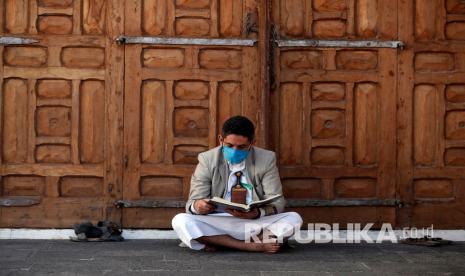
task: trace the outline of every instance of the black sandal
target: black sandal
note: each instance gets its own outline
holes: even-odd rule
[[[122,231],[117,224],[110,221],[99,221],[95,227],[91,222],[86,222],[74,225],[74,230],[77,237],[70,237],[70,241],[81,242],[91,242],[114,241],[122,241],[125,239],[120,235],[122,235]]]
[[[400,240],[401,243],[406,244],[412,245],[427,246],[435,246],[448,245],[452,244],[452,241],[443,239],[438,237],[436,238],[429,236],[426,235],[422,238],[408,238]]]

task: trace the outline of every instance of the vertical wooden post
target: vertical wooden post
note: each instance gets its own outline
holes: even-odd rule
[[[107,68],[105,102],[106,109],[105,116],[105,132],[107,139],[105,154],[105,183],[106,191],[104,191],[106,204],[105,217],[106,219],[121,223],[122,217],[122,211],[116,209],[113,203],[118,199],[122,199],[123,193],[123,164],[122,160],[123,148],[123,108],[124,70],[124,47],[117,45],[114,41],[117,36],[124,34],[124,28],[125,16],[124,11],[125,5],[120,1],[116,0],[112,0],[107,7],[108,36],[107,43]]]
[[[403,203],[401,207],[397,209],[396,220],[397,227],[403,227],[410,226],[411,222],[413,198],[412,184],[413,178],[413,169],[412,165],[413,151],[413,146],[412,142],[413,136],[412,130],[413,128],[412,113],[413,99],[412,95],[414,82],[413,81],[413,59],[414,55],[412,47],[414,41],[413,18],[413,1],[399,1],[398,14],[399,21],[398,26],[399,39],[405,43],[405,49],[398,52],[398,60],[401,61],[398,67],[399,80],[397,86],[398,95],[397,100],[397,162],[397,174],[396,197],[400,199]]]

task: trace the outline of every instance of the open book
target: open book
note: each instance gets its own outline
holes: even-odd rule
[[[279,194],[270,197],[266,199],[255,201],[247,205],[245,204],[235,203],[224,199],[219,197],[215,197],[211,198],[208,202],[218,207],[234,209],[242,211],[247,212],[251,211],[254,207],[261,207],[268,204],[273,202],[283,196]]]

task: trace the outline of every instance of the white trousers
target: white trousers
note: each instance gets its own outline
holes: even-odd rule
[[[239,240],[245,240],[259,234],[263,229],[267,229],[279,239],[291,237],[301,226],[303,222],[301,216],[295,212],[287,212],[268,216],[266,216],[256,219],[243,219],[234,217],[227,213],[216,213],[205,215],[199,215],[183,213],[177,214],[172,221],[172,226],[176,233],[183,243],[192,249],[197,250],[203,249],[205,245],[195,240],[196,239],[203,236],[228,235]]]

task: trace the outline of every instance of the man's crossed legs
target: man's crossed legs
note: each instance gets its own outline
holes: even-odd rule
[[[257,219],[239,219],[234,217],[195,215],[183,213],[177,215],[173,218],[172,225],[182,242],[191,248],[196,250],[215,251],[217,247],[226,247],[246,251],[275,253],[280,249],[283,243],[295,233],[302,226],[302,219],[298,213],[294,212],[286,212],[278,214],[264,217]]]

